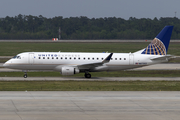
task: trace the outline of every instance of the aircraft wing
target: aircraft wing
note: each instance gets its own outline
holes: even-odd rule
[[[167,56],[163,56],[151,58],[151,60],[163,60],[170,59],[170,58],[175,56],[170,55],[165,55]]]
[[[101,66],[105,63],[108,63],[110,60],[113,54],[114,53],[110,53],[102,62],[94,63],[86,64],[78,65],[77,67],[80,69],[91,69],[96,67]]]

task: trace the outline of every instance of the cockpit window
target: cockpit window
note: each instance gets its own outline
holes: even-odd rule
[[[21,59],[21,57],[19,56],[17,56],[17,59]]]
[[[21,57],[19,56],[15,56],[11,59],[21,59]]]
[[[14,59],[18,56],[14,56],[13,59]]]

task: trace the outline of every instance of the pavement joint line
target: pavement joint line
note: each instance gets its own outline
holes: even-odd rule
[[[17,112],[18,111],[19,111],[15,105],[12,99],[11,101]]]
[[[16,112],[20,112],[19,111],[14,103],[12,99],[11,100],[11,101],[13,105],[16,110],[15,112],[18,117],[22,120],[23,120],[19,114]]]

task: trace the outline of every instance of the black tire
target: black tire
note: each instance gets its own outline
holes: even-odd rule
[[[91,78],[91,74],[85,74],[85,78]]]
[[[87,78],[91,78],[91,74],[87,74]]]
[[[27,78],[27,74],[24,74],[24,78]]]

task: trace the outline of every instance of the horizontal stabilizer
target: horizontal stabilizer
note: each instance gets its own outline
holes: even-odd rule
[[[165,55],[167,56],[163,56],[151,58],[151,60],[164,60],[168,59],[175,56],[170,55]]]

